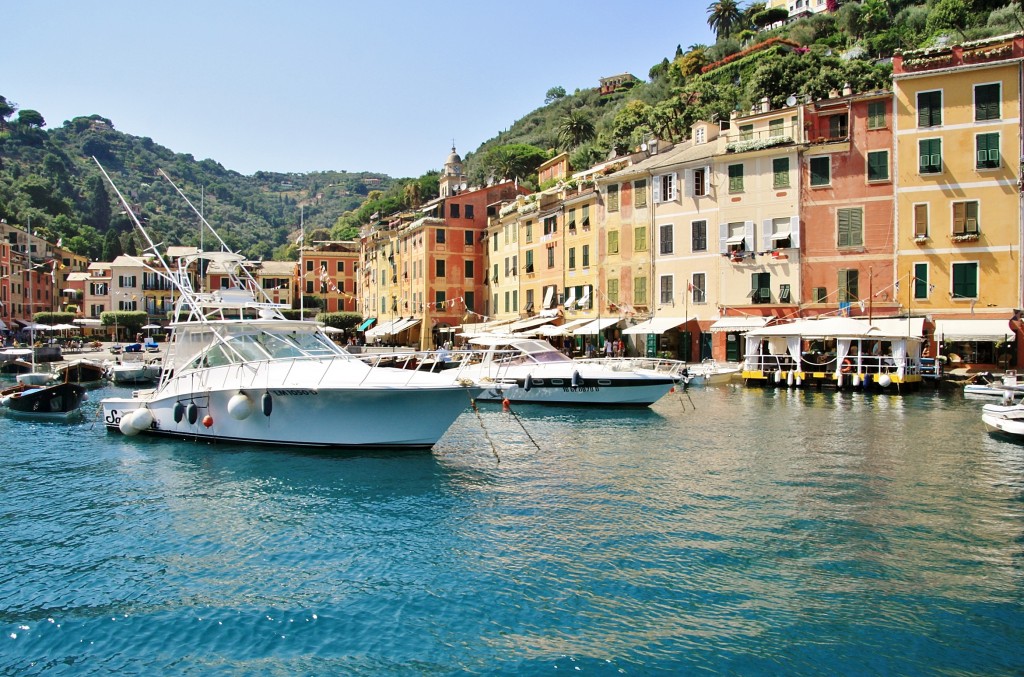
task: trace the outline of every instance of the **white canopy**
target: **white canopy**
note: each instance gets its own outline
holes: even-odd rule
[[[365,332],[365,338],[375,338],[379,336],[387,336],[392,334],[391,330],[392,326],[402,321],[402,318],[381,323],[370,329]]]
[[[598,334],[605,329],[618,323],[621,318],[599,318],[588,323],[580,328],[573,331],[573,335],[591,335]]]
[[[957,319],[955,320],[936,320],[935,336],[937,340],[944,341],[1015,341],[1015,333],[1010,329],[1008,319]]]
[[[734,332],[755,330],[764,327],[771,318],[758,316],[734,316],[721,318],[712,324],[710,328],[711,332]]]
[[[627,335],[638,334],[655,334],[659,335],[669,330],[679,326],[687,322],[687,319],[682,317],[655,317],[631,327],[624,329],[622,333]]]
[[[924,335],[924,318],[885,318],[881,319],[872,319],[872,325],[878,329],[877,333],[878,337],[910,338],[923,339]]]
[[[800,319],[790,323],[775,325],[748,332],[748,337],[790,336],[799,336],[805,338],[872,338],[882,336],[876,327],[864,320],[854,318],[833,316],[820,319]]]
[[[97,326],[101,325],[101,320],[97,319],[87,318],[77,318],[72,321],[76,324],[81,325]]]
[[[514,322],[503,328],[503,330],[512,332],[539,326],[540,325],[548,323],[550,319],[547,317],[533,317]]]

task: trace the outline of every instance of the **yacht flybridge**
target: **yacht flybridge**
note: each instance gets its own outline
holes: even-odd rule
[[[423,448],[434,445],[481,390],[466,379],[454,382],[446,375],[373,366],[339,348],[316,323],[286,319],[280,311],[285,306],[271,302],[244,265],[244,256],[230,252],[200,213],[202,223],[225,251],[203,252],[180,258],[173,267],[165,260],[101,166],[153,255],[148,269],[173,283],[176,295],[171,338],[166,352],[161,376],[155,388],[137,391],[129,397],[111,397],[101,401],[105,426],[127,435],[152,434],[206,441],[228,441],[280,446]],[[194,267],[216,262],[228,279],[227,288],[213,291],[194,290],[189,273]]]

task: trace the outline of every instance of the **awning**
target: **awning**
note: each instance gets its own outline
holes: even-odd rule
[[[576,303],[575,288],[570,288],[568,298],[566,298],[563,305],[566,309],[570,309]]]
[[[878,330],[872,334],[876,334],[881,338],[910,338],[923,339],[924,335],[924,318],[884,318],[882,319],[872,319],[871,324]]]
[[[554,299],[555,286],[550,286],[545,293],[543,308],[547,309],[551,307]]]
[[[581,327],[573,332],[574,335],[592,335],[601,333],[605,329],[618,323],[621,318],[601,318],[592,321]]]
[[[959,320],[936,320],[935,338],[939,341],[988,341],[997,342],[1005,340],[1012,342],[1015,338],[1015,334],[1009,327],[1008,319],[963,319]]]
[[[361,323],[357,328],[357,331],[365,331],[377,318],[368,318]]]
[[[578,302],[578,306],[581,310],[587,308],[590,300],[590,287],[589,285],[585,287],[582,295]]]
[[[395,324],[402,321],[400,317],[399,319],[390,321],[380,324],[365,332],[365,336],[368,338],[374,338],[380,336],[384,336],[391,335],[391,327]]]
[[[514,322],[505,327],[504,329],[511,332],[536,327],[549,322],[549,317],[533,317],[530,318]]]
[[[726,244],[730,245],[739,244],[743,243],[745,236],[744,232],[739,234],[730,236],[726,240]]]
[[[779,240],[786,239],[791,237],[791,231],[787,230],[779,231],[772,234],[770,239],[774,242]]]
[[[771,318],[756,316],[738,316],[736,317],[725,317],[721,318],[711,325],[710,330],[713,332],[739,332],[757,329],[764,327]]]
[[[641,334],[655,334],[659,335],[669,330],[679,326],[687,322],[687,319],[682,317],[655,317],[634,326],[625,329],[621,332],[628,335]]]
[[[392,334],[396,334],[409,329],[417,325],[422,321],[418,318],[410,318],[397,323],[390,328],[389,333]]]

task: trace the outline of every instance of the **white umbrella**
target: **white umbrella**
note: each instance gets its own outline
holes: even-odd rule
[[[81,325],[98,326],[101,324],[101,320],[97,319],[87,318],[77,318],[72,321],[76,324]]]
[[[27,326],[28,329],[34,331],[47,331],[53,329],[53,327],[46,324],[37,323],[33,324]]]
[[[344,333],[344,330],[334,327],[328,326],[321,327],[325,333],[330,334],[339,334]]]
[[[75,330],[80,328],[74,324],[57,324],[52,327],[53,330],[63,331],[70,330]]]
[[[161,325],[157,324],[148,324],[146,325],[141,327],[141,329],[147,330],[158,329],[162,329],[163,327]]]

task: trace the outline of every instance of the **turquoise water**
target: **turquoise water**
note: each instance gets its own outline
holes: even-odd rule
[[[1020,674],[1024,665],[1024,445],[990,438],[980,425],[980,401],[927,393],[903,397],[725,388],[668,396],[648,412],[518,408],[518,420],[487,404],[462,416],[433,452],[329,454],[203,445],[110,435],[91,419],[71,426],[0,419],[5,441],[0,478],[0,672],[7,674],[379,675],[384,674],[681,674]]]

